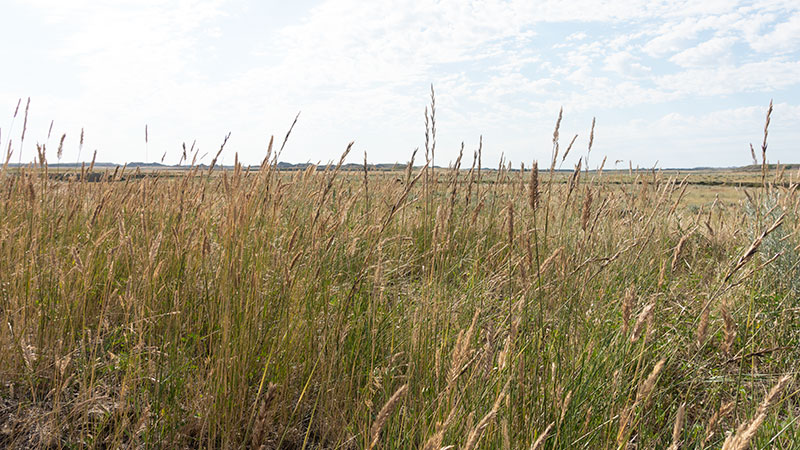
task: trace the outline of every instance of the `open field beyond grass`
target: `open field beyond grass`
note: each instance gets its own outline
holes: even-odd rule
[[[621,172],[485,171],[468,154],[451,169],[414,168],[390,173],[343,172],[336,166],[281,173],[269,155],[260,170],[194,170],[136,177],[120,171],[97,183],[79,175],[53,180],[45,166],[2,171],[0,184],[0,446],[12,448],[421,448],[720,448],[789,448],[800,441],[797,371],[800,358],[800,286],[796,179],[790,171],[731,173]],[[697,184],[702,178],[729,177],[723,185]],[[747,188],[736,187],[737,179],[752,182]]]

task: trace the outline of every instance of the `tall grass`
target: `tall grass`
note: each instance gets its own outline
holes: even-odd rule
[[[509,163],[490,173],[481,168],[479,146],[468,174],[457,161],[449,170],[409,166],[406,174],[340,171],[350,143],[337,165],[281,173],[271,145],[260,171],[244,168],[137,174],[123,168],[90,183],[86,169],[65,179],[49,177],[47,162],[17,170],[5,167],[0,178],[0,411],[0,444],[7,447],[388,448],[619,448],[788,447],[800,440],[796,383],[800,310],[791,286],[764,279],[778,244],[760,245],[777,230],[786,249],[797,246],[797,184],[769,183],[764,166],[762,187],[751,195],[770,199],[770,214],[743,214],[745,206],[706,206],[693,214],[681,204],[686,181],[652,171],[632,173],[625,183],[607,183],[601,173],[579,164],[566,180],[558,175],[559,131],[556,127],[549,172],[511,171]],[[430,105],[425,162],[435,161],[435,107]]]

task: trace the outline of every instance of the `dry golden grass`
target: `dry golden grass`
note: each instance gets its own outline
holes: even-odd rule
[[[798,368],[800,265],[797,212],[800,204],[792,172],[764,166],[751,173],[698,172],[586,170],[588,153],[570,143],[562,153],[558,117],[548,171],[512,170],[508,161],[492,172],[482,166],[482,142],[477,143],[469,171],[459,158],[449,169],[435,168],[435,104],[427,111],[425,162],[395,172],[371,170],[367,162],[357,172],[344,171],[345,156],[356,146],[348,144],[337,164],[280,172],[276,163],[290,133],[275,152],[271,144],[260,167],[201,168],[167,171],[92,168],[50,170],[43,147],[36,166],[3,169],[0,179],[0,367],[0,446],[74,448],[490,448],[739,448],[790,447],[800,440],[795,378]],[[569,173],[556,170],[568,151],[582,161]],[[704,182],[726,179],[731,195],[719,195]],[[191,148],[182,159],[197,162]]]

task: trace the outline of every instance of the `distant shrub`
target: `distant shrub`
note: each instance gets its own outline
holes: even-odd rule
[[[773,223],[785,212],[786,216],[782,226],[766,236],[761,245],[760,250],[762,257],[760,261],[764,262],[778,255],[776,259],[765,266],[762,275],[764,286],[774,290],[784,290],[794,294],[800,293],[800,252],[797,247],[800,242],[794,234],[790,224],[798,223],[796,215],[791,208],[784,209],[781,205],[781,193],[773,191],[767,193],[759,204],[747,203],[745,210],[751,225],[749,229],[750,237],[754,239],[762,233],[763,228]]]

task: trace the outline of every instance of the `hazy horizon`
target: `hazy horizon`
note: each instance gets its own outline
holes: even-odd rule
[[[609,166],[608,160],[601,168],[602,158],[597,167],[582,167],[581,170],[592,172],[600,170],[626,172],[630,170],[639,171],[659,170],[666,171],[678,171],[717,170],[721,171],[745,169],[750,170],[759,170],[760,164],[748,164],[736,166],[700,166],[684,167],[680,166],[668,167],[659,165],[649,166],[623,165],[619,160],[616,165]],[[210,161],[199,162],[192,166],[191,161],[172,164],[158,161],[151,162],[137,161],[112,162],[95,160],[94,167],[133,167],[148,166],[187,170],[196,166],[201,167],[210,167]],[[328,161],[310,161],[294,163],[283,161],[278,161],[279,166],[283,165],[293,169],[311,165],[323,168],[330,166],[332,171],[338,161],[329,159]],[[388,166],[396,166],[397,170],[403,170],[407,168],[408,161],[389,161],[385,162],[368,162],[368,169],[386,171]],[[48,160],[48,167],[55,168],[78,168],[91,166],[91,161],[70,161],[52,162]],[[362,171],[363,161],[349,161],[342,165],[342,169]],[[797,162],[767,163],[770,170],[778,166],[793,169],[800,166]],[[574,173],[575,167],[564,164],[556,164],[555,172]],[[36,161],[22,162],[9,162],[8,166],[12,168],[26,167],[35,165]],[[471,160],[462,160],[460,170],[465,172],[471,169]],[[432,166],[437,169],[448,170],[452,169],[454,161],[450,161],[446,164]],[[215,169],[233,170],[234,164],[215,164]],[[261,163],[242,163],[242,167],[256,169],[260,167]],[[482,170],[495,171],[500,169],[499,164],[492,166],[481,165]],[[510,161],[512,165],[510,171],[515,172],[520,170],[519,162]],[[420,169],[425,166],[416,158],[412,169]],[[549,172],[549,166],[539,165],[538,172],[543,173]],[[524,170],[529,172],[531,165],[521,161],[524,165]],[[504,170],[508,170],[508,161],[504,161]]]

